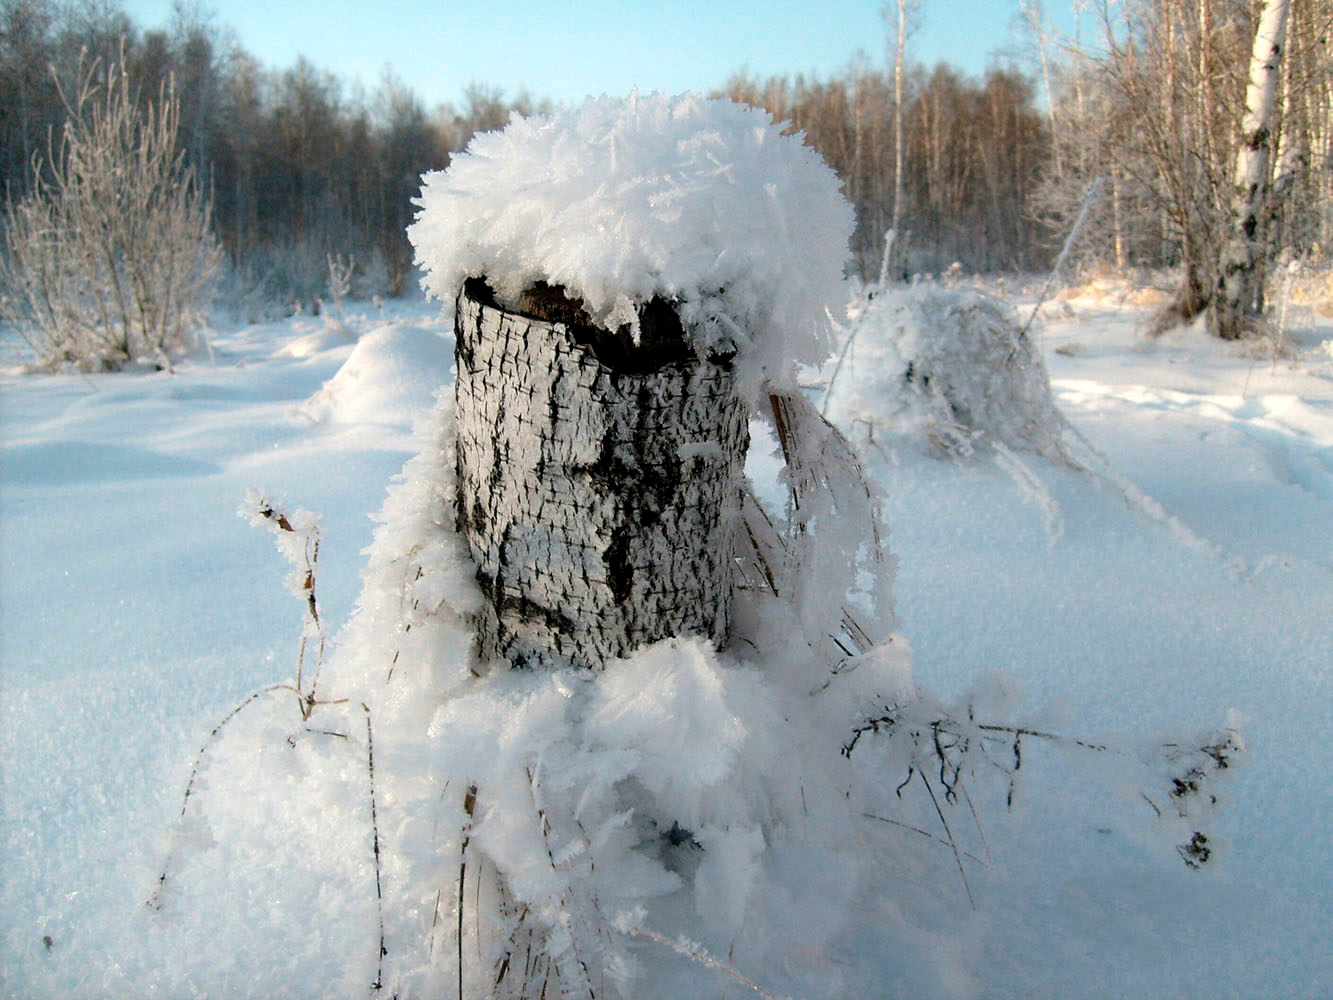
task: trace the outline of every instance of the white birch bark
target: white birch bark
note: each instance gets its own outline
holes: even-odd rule
[[[1209,316],[1211,332],[1227,340],[1242,336],[1262,306],[1261,259],[1268,251],[1263,224],[1267,213],[1269,158],[1282,56],[1290,10],[1290,0],[1265,0],[1260,15],[1251,57],[1242,130],[1242,142],[1235,162],[1232,229],[1220,262],[1218,287]]]
[[[897,24],[893,81],[894,95],[894,185],[892,212],[890,227],[898,244],[898,259],[906,261],[905,242],[902,238],[902,227],[904,211],[904,167],[905,159],[903,122],[904,112],[904,84],[906,36],[908,26],[909,0],[897,0]],[[888,271],[889,249],[887,246],[882,271]]]
[[[720,645],[727,639],[733,578],[733,539],[748,444],[748,407],[737,394],[728,365],[698,359],[683,343],[658,366],[653,344],[615,344],[616,335],[569,323],[543,321],[487,303],[485,286],[470,281],[458,298],[456,321],[459,527],[468,541],[487,600],[477,625],[482,657],[517,664],[570,664],[595,667],[664,637],[699,634]],[[589,334],[604,336],[604,343],[589,343]]]

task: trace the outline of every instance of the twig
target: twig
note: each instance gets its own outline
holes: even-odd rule
[[[310,622],[318,639],[318,650],[315,672],[309,691],[305,691],[303,674],[308,632],[303,628],[298,650],[297,687],[303,720],[308,720],[317,704],[316,691],[325,651],[325,634],[319,613],[316,592],[316,581],[320,542],[319,528],[317,522],[302,532],[296,528],[286,514],[265,497],[251,494],[253,509],[258,516],[270,522],[274,531],[288,533],[301,539],[305,573],[301,586]],[[293,561],[292,554],[280,545],[279,549]]]
[[[379,933],[376,979],[371,986],[372,991],[380,991],[383,987],[383,960],[386,955],[381,872],[380,842],[378,829],[375,790],[373,734],[371,715],[368,705],[361,703],[365,714],[367,734],[367,758],[373,839],[373,852],[375,867],[375,879]]]
[[[948,843],[953,851],[967,897],[974,910],[977,908],[968,883],[960,852],[950,830],[949,826],[929,781],[923,771],[918,771],[925,786],[946,834]]]
[[[836,381],[843,365],[863,324],[859,320],[854,323],[849,331],[825,390],[821,403],[820,412],[822,416],[827,416],[828,409]]]
[[[1008,733],[1017,736],[1030,736],[1044,740],[1073,745],[1096,752],[1109,752],[1124,756],[1128,756],[1124,752],[1103,744],[1098,744],[1024,727],[1018,727],[989,724],[977,724],[978,729],[988,732]]]
[[[988,844],[984,834],[976,808],[966,788],[962,783],[960,777],[959,786],[962,791],[964,799],[972,816],[977,833],[988,859],[991,855]],[[1010,799],[1012,799],[1012,782],[1011,780]]]
[[[537,814],[543,841],[549,864],[553,872],[560,870],[550,843],[551,826],[547,813],[538,798],[536,780],[530,765],[526,768],[532,804]],[[579,948],[576,934],[571,933],[570,944],[574,959],[578,964],[583,974],[584,984],[590,1000],[595,1000],[596,995],[591,980],[591,974],[587,963],[579,954]],[[567,883],[564,892],[567,902],[576,913],[575,901],[572,897],[572,889]],[[548,973],[550,965],[555,963],[548,960]]]
[[[463,806],[466,817],[460,841],[460,860],[456,935],[457,939],[457,974],[458,1000],[463,1000],[463,933],[465,880],[467,859],[467,852],[475,810],[477,793],[477,786],[471,783],[466,792]]]
[[[438,923],[440,910],[440,904],[442,896],[442,889],[437,889],[437,893],[434,905],[430,937],[428,947],[428,959],[433,957],[433,951],[435,939],[435,934]]]
[[[874,820],[889,825],[895,826],[917,834],[942,845],[952,847],[949,841],[918,827],[886,817],[871,813],[862,813],[863,818]],[[985,865],[985,860],[967,851],[962,851],[962,856],[978,864]]]
[[[1018,345],[1027,339],[1028,332],[1047,296],[1052,285],[1057,279],[1087,218],[1091,209],[1100,199],[1100,190],[1106,178],[1098,177],[1090,181],[1084,191],[1080,212],[1063,246],[1054,268],[1048,276],[1031,314],[1019,333],[1005,363],[1005,368],[1012,362],[1018,350]]]

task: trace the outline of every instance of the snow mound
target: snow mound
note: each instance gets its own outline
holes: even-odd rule
[[[1038,352],[1006,305],[977,291],[922,283],[904,289],[883,290],[859,304],[839,366],[830,378],[826,410],[834,422],[849,428],[859,423],[921,437],[946,452],[969,454],[976,442],[1037,453],[1054,461],[1069,461],[1063,438],[1066,422],[1054,404],[1047,372]],[[848,364],[859,368],[856,378],[839,379]]]
[[[1122,497],[1129,506],[1166,527],[1180,544],[1219,557],[1231,572],[1244,572],[1245,564],[1187,526],[1120,472],[1075,429],[1055,405],[1047,371],[1038,349],[1007,305],[978,291],[923,283],[900,289],[872,289],[849,309],[852,325],[826,391],[825,412],[833,422],[851,432],[863,426],[872,445],[883,431],[951,457],[967,459],[982,451],[1012,478],[1022,494],[1043,513],[1052,542],[1064,532],[1064,513],[1040,473],[1019,454],[1031,453],[1084,474]]]
[[[385,325],[363,336],[335,375],[297,409],[297,413],[315,422],[346,423],[410,424],[415,414],[432,406],[438,388],[452,380],[453,350],[452,338],[443,337],[435,328],[404,325]]]
[[[844,300],[843,271],[855,216],[839,192],[837,176],[812,149],[768,121],[766,113],[722,100],[635,94],[623,101],[604,97],[547,117],[514,117],[503,131],[478,135],[445,171],[425,174],[417,221],[408,228],[427,293],[451,309],[464,278],[484,276],[502,301],[516,303],[520,292],[538,280],[559,285],[580,300],[595,323],[613,330],[626,324],[637,337],[638,307],[659,295],[672,302],[700,352],[737,353],[742,385],[755,392],[765,378],[782,383],[794,363],[818,363],[828,355],[832,342],[827,307]]]

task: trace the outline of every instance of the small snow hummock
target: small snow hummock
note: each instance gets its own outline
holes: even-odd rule
[[[603,97],[548,117],[514,117],[503,131],[478,135],[446,170],[425,174],[417,221],[408,229],[427,293],[450,309],[465,278],[484,277],[502,301],[514,303],[537,280],[563,286],[600,327],[638,331],[638,308],[658,295],[673,303],[698,351],[737,355],[741,385],[752,392],[768,381],[785,386],[795,364],[821,362],[833,347],[828,309],[844,302],[843,274],[854,218],[834,173],[798,135],[788,135],[763,112],[723,100],[635,94],[624,100]]]
[[[978,446],[1034,452],[1054,462],[1070,463],[1064,437],[1068,425],[1054,403],[1046,369],[1039,352],[1006,304],[972,289],[920,283],[909,286],[875,287],[849,310],[855,313],[840,362],[831,376],[824,410],[837,426],[872,425],[925,441],[945,453],[967,456]],[[856,379],[838,379],[854,363],[866,369]]]

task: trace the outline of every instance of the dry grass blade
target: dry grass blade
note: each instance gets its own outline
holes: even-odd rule
[[[673,940],[648,928],[639,927],[629,929],[630,934],[644,938],[669,949],[690,960],[725,975],[750,990],[767,1000],[783,1000],[779,996],[770,992],[744,976],[733,968],[710,955],[702,946],[682,938]]]
[[[933,842],[956,850],[956,846],[949,841],[919,827],[897,820],[871,813],[862,813],[863,817],[881,823],[903,829],[916,834]],[[978,864],[983,864],[987,863],[981,858],[967,851],[961,851],[962,856]]]
[[[226,726],[245,709],[264,695],[278,691],[292,691],[292,686],[285,684],[273,684],[250,693],[220,720],[209,733],[193,760],[182,799],[182,805],[178,816],[183,819],[188,807],[204,756]],[[156,888],[146,903],[151,909],[161,910],[161,895],[165,887],[176,847],[175,836],[158,878]]]
[[[777,527],[748,484],[742,492],[741,507],[742,531],[737,533],[735,560],[738,577],[736,586],[742,590],[765,592],[777,598],[790,596],[780,582],[784,569],[793,559],[790,541]],[[831,657],[839,665],[847,659],[866,652],[879,644],[860,622],[856,614],[844,605],[836,628],[829,628],[827,640],[840,654]]]
[[[457,961],[457,987],[459,1000],[463,1000],[464,990],[463,933],[467,852],[475,813],[478,790],[476,784],[471,784],[465,794],[463,807],[466,818],[460,837],[460,852],[456,933]]]
[[[976,905],[962,862],[962,857],[934,791],[929,781],[926,777],[924,771],[917,771],[920,776],[943,827],[948,844],[953,852],[964,888],[970,904],[976,910]]]
[[[300,541],[304,564],[301,591],[309,621],[309,629],[303,629],[298,650],[297,667],[297,689],[301,694],[303,719],[308,720],[317,704],[316,691],[324,657],[326,639],[319,612],[316,591],[317,570],[320,547],[320,534],[317,522],[299,530],[292,524],[292,519],[269,500],[261,496],[257,500],[255,513],[276,532],[285,533]],[[315,672],[308,693],[304,685],[304,667],[308,633],[313,630],[317,638],[318,644]],[[295,561],[291,552],[284,549],[284,554]]]
[[[375,980],[371,987],[374,992],[383,989],[383,960],[387,953],[385,945],[385,930],[383,908],[383,896],[381,878],[381,856],[375,790],[374,747],[371,714],[369,707],[363,703],[362,707],[365,714],[367,738],[367,760],[373,840],[373,850],[379,936],[377,954],[377,971]]]
[[[830,422],[802,394],[770,393],[769,401],[783,456],[788,469],[788,485],[794,510],[800,511],[803,496],[818,492],[827,492],[842,515],[865,518],[868,537],[872,540],[876,562],[883,560],[878,507],[860,459],[842,432]],[[802,528],[798,518],[792,529],[799,532]]]

